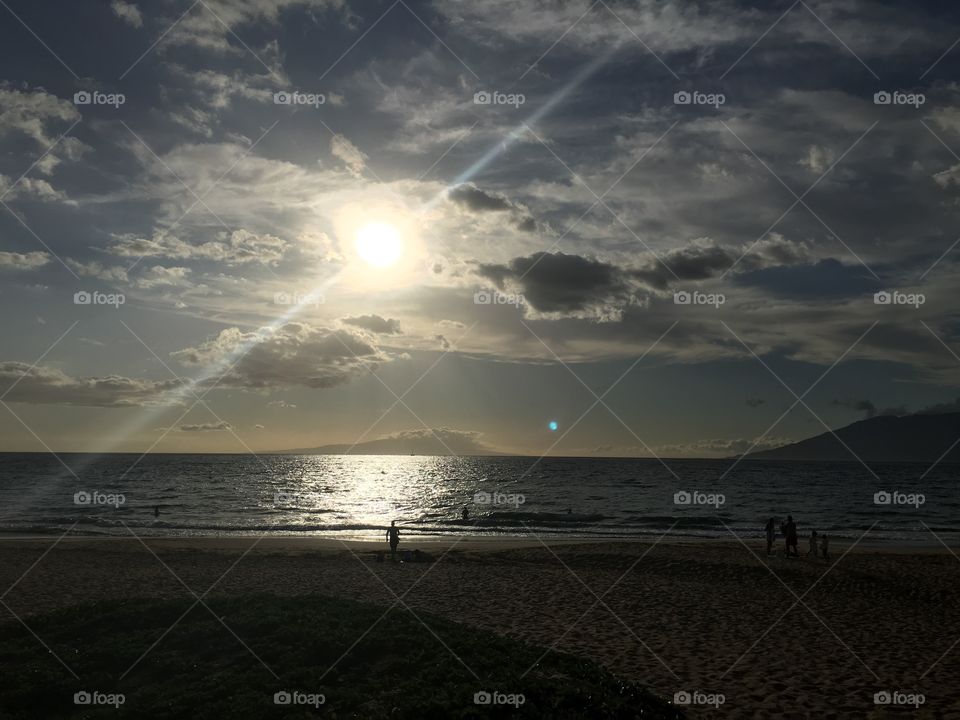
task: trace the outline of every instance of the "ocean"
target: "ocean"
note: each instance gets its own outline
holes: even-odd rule
[[[674,460],[557,458],[391,456],[191,455],[79,454],[53,454],[0,454],[0,531],[23,533],[62,533],[72,527],[72,534],[164,536],[271,535],[309,535],[382,540],[384,527],[395,519],[406,535],[522,536],[527,535],[627,538],[668,534],[678,537],[761,537],[766,518],[793,516],[802,535],[813,529],[837,539],[858,539],[872,526],[863,543],[938,544],[935,534],[951,544],[960,530],[960,496],[957,485],[957,466],[896,463],[871,465],[879,480],[859,463],[798,463],[743,461],[730,472],[731,460]]]

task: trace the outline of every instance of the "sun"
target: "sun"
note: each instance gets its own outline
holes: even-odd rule
[[[400,259],[403,249],[403,245],[400,234],[392,225],[384,223],[371,223],[359,228],[356,237],[356,249],[360,258],[370,265],[379,268],[387,268],[393,265]]]

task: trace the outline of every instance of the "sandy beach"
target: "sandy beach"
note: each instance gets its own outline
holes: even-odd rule
[[[188,589],[211,598],[262,593],[282,595],[324,594],[390,605],[399,596],[415,612],[431,612],[485,632],[498,633],[595,660],[619,676],[639,682],[666,699],[680,692],[723,695],[721,707],[686,706],[690,717],[883,717],[897,710],[874,704],[875,692],[923,693],[917,717],[960,718],[960,659],[954,646],[960,636],[957,592],[960,562],[944,548],[855,548],[847,554],[838,546],[831,561],[765,557],[760,543],[552,542],[546,547],[538,539],[411,541],[405,546],[421,548],[435,563],[377,562],[385,544],[297,538],[155,539],[143,543],[133,538],[65,538],[50,549],[57,538],[19,539],[9,536],[0,541],[0,583],[5,588],[6,622],[14,623],[62,607],[106,599],[191,597]]]

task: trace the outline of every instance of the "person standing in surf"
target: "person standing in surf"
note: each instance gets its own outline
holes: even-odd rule
[[[397,548],[399,543],[400,533],[399,528],[396,527],[396,522],[394,519],[386,532],[386,537],[389,543],[391,550],[391,558],[395,560]]]

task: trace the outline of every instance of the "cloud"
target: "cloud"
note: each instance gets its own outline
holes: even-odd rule
[[[341,322],[368,330],[375,333],[382,334],[400,334],[401,330],[399,321],[395,319],[387,319],[375,314],[343,318]]]
[[[128,280],[127,269],[121,266],[107,266],[97,261],[82,262],[67,258],[66,264],[77,273],[80,277],[89,277],[111,282],[125,282]]]
[[[0,270],[20,271],[37,269],[46,265],[50,262],[51,258],[48,253],[40,251],[35,251],[24,254],[9,252],[0,252]]]
[[[513,205],[501,193],[490,193],[482,190],[472,183],[463,183],[449,191],[448,198],[454,202],[476,212],[489,211],[503,211],[511,209]]]
[[[41,202],[52,202],[56,201],[69,202],[67,195],[61,191],[56,189],[47,180],[23,177],[14,185],[9,177],[0,174],[0,196],[10,199],[32,198]]]
[[[331,139],[331,153],[345,164],[349,172],[356,177],[361,177],[362,173],[366,166],[367,155],[357,148],[351,141],[341,134],[336,134]]]
[[[501,289],[515,285],[524,296],[525,301],[536,310],[547,313],[572,313],[586,311],[598,305],[612,302],[629,293],[629,288],[621,272],[614,265],[577,255],[570,255],[559,252],[555,253],[538,252],[529,256],[515,258],[506,264],[480,264],[476,270],[479,275],[493,282]]]
[[[534,232],[538,225],[525,206],[513,202],[501,193],[484,191],[471,182],[461,184],[448,191],[447,196],[452,202],[474,213],[501,212],[509,212],[512,224],[518,229],[524,232]]]
[[[284,400],[275,400],[267,403],[268,406],[291,409],[297,407],[297,405],[288,402]]]
[[[260,235],[241,229],[230,232],[229,236],[221,232],[216,239],[194,244],[186,242],[177,237],[161,231],[156,233],[149,239],[131,235],[115,236],[115,242],[106,250],[115,256],[132,258],[153,257],[183,260],[187,259],[219,261],[231,266],[252,263],[277,265],[283,258],[289,243],[273,235],[265,233]]]
[[[810,145],[807,149],[806,153],[802,159],[797,163],[813,172],[818,175],[822,175],[833,163],[835,159],[833,151],[820,145]]]
[[[40,366],[32,367],[20,361],[0,362],[0,395],[9,391],[5,398],[9,401],[22,403],[103,407],[132,407],[144,405],[167,405],[176,403],[174,393],[184,385],[182,380],[151,381],[115,376],[74,378],[56,369]]]
[[[226,431],[232,430],[233,428],[230,424],[224,421],[220,421],[215,423],[187,424],[183,424],[178,427],[178,431],[183,432],[203,432]]]
[[[136,286],[143,289],[153,289],[159,287],[171,287],[182,286],[186,284],[188,275],[191,273],[191,269],[184,267],[166,267],[155,265],[146,270],[135,282]]]
[[[115,15],[126,23],[136,28],[141,28],[143,25],[143,19],[140,11],[135,4],[125,2],[122,0],[112,0],[111,7]]]
[[[219,368],[229,369],[220,381],[219,386],[255,389],[298,386],[313,388],[329,388],[348,382],[351,378],[364,374],[391,359],[375,345],[370,335],[343,328],[333,329],[292,321],[277,328],[266,327],[254,332],[245,332],[235,327],[221,331],[217,336],[196,346],[171,353],[172,357],[188,367]]]
[[[746,399],[746,406],[753,408],[761,406],[765,404],[767,400],[760,398],[751,397]]]
[[[0,81],[0,138],[10,136],[16,139],[28,138],[32,140],[39,149],[46,154],[36,164],[37,171],[49,176],[63,159],[76,160],[91,148],[75,137],[66,136],[57,143],[58,131],[66,130],[66,124],[79,120],[82,116],[72,102],[54,96],[42,89],[34,91],[13,89],[10,84]],[[55,193],[48,185],[44,189],[34,181],[34,194]],[[20,185],[30,179],[26,178]]]

